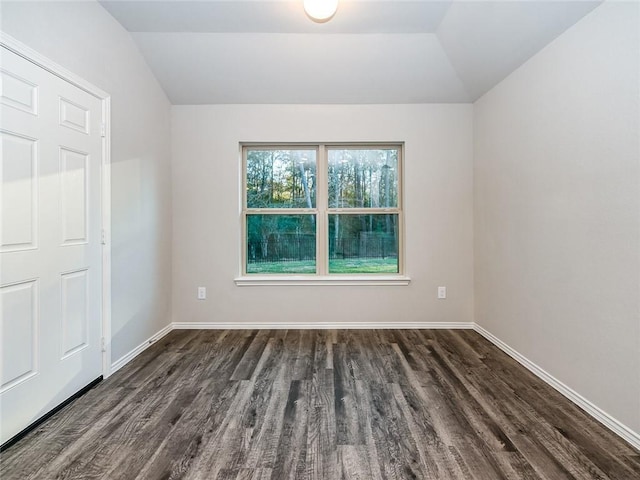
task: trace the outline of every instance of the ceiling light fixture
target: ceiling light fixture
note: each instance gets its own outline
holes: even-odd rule
[[[332,18],[336,12],[338,5],[338,0],[304,0],[304,9],[307,15],[314,21],[320,23],[326,22]]]

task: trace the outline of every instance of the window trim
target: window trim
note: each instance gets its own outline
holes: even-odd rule
[[[404,186],[404,142],[279,142],[275,143],[263,142],[240,142],[241,163],[240,244],[241,248],[240,263],[240,275],[233,280],[237,286],[281,285],[409,285],[411,278],[406,274],[405,255]],[[393,214],[398,216],[398,273],[377,274],[337,273],[329,273],[328,231],[329,217],[333,214]],[[367,148],[398,149],[397,207],[367,208],[329,208],[328,169],[328,149],[365,149]],[[268,274],[247,274],[247,215],[316,215],[316,272],[305,274],[276,273]],[[247,208],[247,151],[261,149],[267,150],[284,149],[295,149],[316,151],[316,189],[315,208]]]
[[[297,275],[287,274],[276,274],[266,275],[251,274],[234,278],[234,283],[238,286],[287,286],[308,285],[331,286],[349,285],[358,286],[405,286],[410,284],[411,278],[407,276],[396,274],[392,275],[384,274],[334,274],[322,276],[315,274],[301,274]]]

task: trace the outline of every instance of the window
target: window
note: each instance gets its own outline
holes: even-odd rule
[[[386,145],[352,145],[321,144],[317,145],[244,145],[242,149],[244,186],[243,211],[243,276],[303,276],[311,278],[330,278],[401,276],[403,272],[402,251],[402,198],[401,191],[402,146],[398,144]]]

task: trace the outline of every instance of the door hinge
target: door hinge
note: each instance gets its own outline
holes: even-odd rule
[[[106,126],[103,122],[101,125],[101,137],[106,137]]]
[[[102,245],[106,245],[106,233],[105,229],[102,229],[101,234],[101,243]]]
[[[102,352],[106,352],[106,341],[104,337],[101,337],[101,350]]]

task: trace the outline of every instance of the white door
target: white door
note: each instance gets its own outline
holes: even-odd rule
[[[101,257],[102,253],[101,228],[102,101],[0,46],[0,136],[1,150],[0,183],[0,311],[0,444],[5,442],[101,375],[101,296],[102,290]]]

